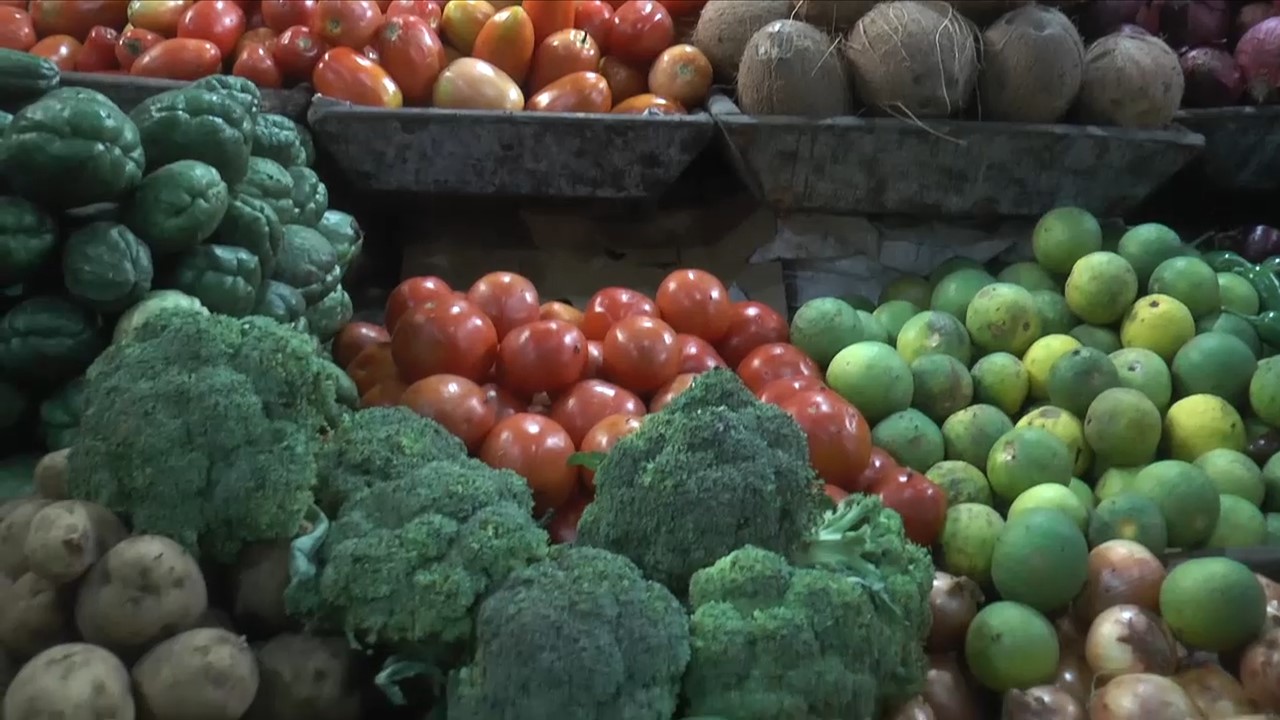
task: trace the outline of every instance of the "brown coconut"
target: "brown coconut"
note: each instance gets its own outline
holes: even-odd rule
[[[852,98],[847,79],[832,37],[815,26],[797,20],[777,20],[766,25],[753,35],[746,47],[737,74],[738,104],[745,113],[759,115],[784,115],[823,118],[845,114],[851,110]]]
[[[793,12],[792,0],[709,0],[703,8],[689,41],[701,50],[711,62],[716,80],[720,82],[731,83],[734,79],[746,45],[756,32],[772,21],[790,18]]]
[[[853,76],[854,91],[865,104],[896,114],[922,119],[947,117],[957,114],[969,103],[974,93],[978,72],[977,29],[973,22],[958,13],[948,3],[911,0],[895,0],[880,3],[860,19],[847,35],[844,51]]]
[[[979,75],[979,100],[982,116],[987,119],[1032,123],[1053,123],[1062,119],[1075,101],[1082,83],[1085,51],[1081,36],[1069,18],[1060,11],[1046,6],[1028,5],[1014,10],[1000,17],[982,35],[983,62]]]
[[[1099,39],[1089,46],[1085,56],[1083,77],[1078,106],[1081,120],[1088,123],[1119,126],[1129,128],[1158,128],[1169,124],[1179,107],[1184,89],[1184,80],[1177,55],[1165,42],[1153,36],[1116,33]]]
[[[857,21],[877,4],[878,0],[794,0],[796,17],[830,32],[843,33],[855,25]]]

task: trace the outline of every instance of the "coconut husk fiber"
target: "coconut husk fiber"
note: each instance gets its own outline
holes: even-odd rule
[[[1177,54],[1163,41],[1153,36],[1117,33],[1099,38],[1088,49],[1085,56],[1083,79],[1078,104],[1080,118],[1083,122],[1134,128],[1159,128],[1169,124],[1180,105],[1184,89],[1184,79]]]
[[[983,61],[979,76],[979,105],[983,119],[1032,123],[1055,123],[1066,115],[1079,93],[1083,76],[1085,49],[1080,35],[1072,21],[1060,11],[1047,6],[1029,5],[1014,10],[1000,17],[982,34]]]
[[[847,114],[851,109],[852,95],[834,38],[813,25],[797,20],[777,20],[766,25],[749,40],[737,72],[738,104],[745,113],[759,115],[781,115],[823,118]]]
[[[711,62],[716,81],[724,83],[733,82],[747,42],[760,29],[772,21],[790,18],[794,10],[791,0],[709,0],[702,10],[691,37],[691,43],[700,49]]]

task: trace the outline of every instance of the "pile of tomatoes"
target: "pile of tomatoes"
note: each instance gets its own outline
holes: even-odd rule
[[[860,412],[824,384],[820,366],[790,343],[786,319],[762,302],[732,301],[722,281],[702,270],[682,269],[668,274],[652,298],[632,289],[612,287],[599,290],[581,310],[557,301],[543,302],[532,281],[511,272],[490,272],[462,293],[435,276],[405,279],[389,296],[383,325],[354,322],[343,329],[334,342],[334,357],[353,380],[366,407],[402,405],[436,421],[460,438],[474,455],[490,465],[514,470],[529,482],[539,514],[553,511],[552,534],[562,541],[573,537],[579,516],[594,493],[592,471],[569,461],[574,452],[606,452],[689,386],[699,372],[729,366],[763,401],[775,403],[795,419],[808,437],[811,462],[833,501],[853,492],[875,492],[903,515],[911,538],[928,546],[940,531],[946,507],[944,491],[919,474],[900,467],[871,443],[870,428]]]

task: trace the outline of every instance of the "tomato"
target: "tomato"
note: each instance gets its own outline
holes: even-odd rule
[[[873,446],[869,456],[867,465],[862,475],[858,480],[855,488],[850,490],[854,492],[875,492],[882,486],[892,481],[903,472],[903,468],[883,449]]]
[[[230,0],[199,0],[182,16],[177,29],[177,36],[181,38],[193,38],[207,40],[216,45],[223,57],[232,57],[238,40],[246,31],[246,17],[242,9]]]
[[[529,15],[535,29],[535,46],[540,45],[546,38],[559,31],[574,28],[576,12],[575,2],[566,2],[562,0],[524,0],[522,6]]]
[[[834,504],[838,505],[845,499],[849,497],[849,493],[840,488],[830,484],[824,484],[823,491]]]
[[[509,272],[493,272],[480,277],[467,292],[467,299],[473,303],[493,321],[500,339],[517,327],[538,320],[540,301],[535,285],[523,276]]]
[[[584,373],[584,379],[592,379],[600,377],[603,363],[603,342],[595,340],[588,340],[587,344],[588,352],[588,359]]]
[[[498,375],[503,385],[519,396],[529,397],[542,392],[553,394],[566,389],[581,379],[587,363],[586,338],[576,326],[557,320],[545,320],[522,324],[505,335],[499,344]]]
[[[127,9],[127,16],[129,25],[158,33],[167,37],[175,36],[181,19],[194,4],[194,0],[130,0]]]
[[[435,0],[393,0],[384,12],[384,17],[398,17],[407,15],[420,17],[427,21],[429,26],[434,30],[438,32],[440,28],[443,4]]]
[[[388,341],[370,345],[360,352],[346,368],[346,372],[356,386],[361,396],[365,395],[376,385],[394,380],[404,382],[394,360],[392,349],[392,343]]]
[[[496,421],[499,421],[516,413],[525,411],[526,405],[508,391],[495,383],[487,383],[481,386],[485,394],[485,402],[494,408]]]
[[[604,76],[610,87],[615,107],[624,101],[647,92],[646,78],[639,70],[618,58],[611,56],[605,56],[600,61],[598,72]]]
[[[439,108],[509,111],[518,111],[524,108],[524,96],[519,86],[504,72],[487,62],[473,58],[461,57],[449,63],[441,73],[433,90],[432,103]]]
[[[623,438],[639,429],[643,425],[644,417],[625,414],[614,414],[605,417],[595,424],[585,435],[579,445],[579,452],[608,453]],[[581,471],[581,475],[588,488],[595,490],[594,471],[584,467]]]
[[[421,276],[405,279],[393,289],[389,295],[384,312],[384,326],[393,332],[399,319],[412,309],[424,304],[433,299],[452,295],[453,291],[445,281],[436,276]]]
[[[693,45],[681,44],[663,50],[650,69],[648,77],[648,87],[654,94],[676,101],[686,108],[699,107],[707,101],[712,85],[712,66],[705,54]]]
[[[450,0],[443,8],[440,28],[445,40],[465,55],[470,55],[480,32],[483,27],[497,12],[493,5],[485,0]]]
[[[355,321],[348,323],[340,329],[333,341],[332,352],[335,363],[340,367],[347,368],[363,350],[370,346],[390,341],[390,335],[384,327],[372,323]]]
[[[514,6],[500,11],[487,21],[482,27],[474,42],[472,56],[490,63],[507,74],[518,84],[522,84],[528,73],[534,49],[534,29],[528,15],[522,7]]]
[[[604,339],[604,359],[602,368],[604,377],[638,393],[648,394],[658,390],[678,374],[680,365],[680,349],[676,342],[676,333],[666,322],[655,318],[637,315],[622,319],[613,325]]]
[[[433,419],[451,433],[460,438],[470,451],[475,452],[496,423],[496,406],[487,402],[487,394],[478,384],[461,376],[449,374],[439,374],[422,379],[410,385],[401,398],[401,403],[421,416]]]
[[[498,339],[492,323],[473,303],[454,298],[438,298],[414,308],[399,321],[392,333],[393,357],[405,380],[412,382],[432,375],[444,373],[460,375],[477,382],[485,381],[497,357]]]
[[[613,8],[601,0],[579,0],[576,4],[575,14],[573,27],[585,31],[594,39],[601,48],[603,52],[607,50],[606,43],[612,24]]]
[[[763,402],[780,405],[785,399],[797,393],[804,391],[822,389],[826,387],[822,378],[808,375],[798,375],[772,380],[762,387],[756,396]]]
[[[122,0],[31,0],[27,7],[38,35],[42,38],[60,34],[69,35],[78,40],[85,39],[93,27],[102,26],[116,28],[123,27],[128,21],[127,15],[129,3]]]
[[[872,446],[871,429],[865,418],[850,404],[833,391],[824,388],[797,392],[779,402],[781,408],[795,419],[807,437],[811,465],[823,481],[852,492],[860,487],[859,481],[868,464]]]
[[[136,76],[163,78],[177,80],[194,80],[218,73],[221,67],[222,56],[216,45],[207,40],[190,38],[174,38],[161,41],[149,49],[131,65],[130,74]]]
[[[530,99],[526,105],[526,110],[548,112],[585,113],[608,113],[612,106],[611,92],[608,84],[604,77],[595,72],[585,71],[570,74],[551,82]]]
[[[717,350],[729,366],[736,368],[749,353],[760,345],[777,342],[787,342],[789,338],[789,329],[786,321],[781,315],[765,304],[752,300],[733,303],[728,332],[716,345]]]
[[[687,114],[687,109],[675,101],[650,93],[644,93],[630,98],[615,105],[612,112],[616,114],[626,114],[652,116],[675,116]]]
[[[626,288],[610,287],[597,291],[588,302],[584,311],[583,330],[589,340],[603,340],[611,327],[621,319],[635,315],[658,317],[658,311],[655,302],[641,293]]]
[[[150,49],[164,40],[164,37],[157,33],[139,28],[128,28],[121,34],[116,47],[116,59],[121,70],[129,71],[138,58],[144,54]]]
[[[754,393],[759,393],[770,381],[800,375],[822,379],[823,375],[821,368],[803,352],[789,343],[769,343],[755,348],[737,367],[736,371],[748,388]]]
[[[691,386],[697,375],[693,373],[681,373],[656,392],[650,402],[649,407],[650,412],[658,412],[666,407],[672,400]]]
[[[83,46],[77,39],[69,35],[60,35],[47,36],[40,40],[28,50],[30,54],[48,59],[62,71],[73,71]]]
[[[557,301],[548,301],[541,305],[539,311],[539,320],[560,320],[581,328],[584,315],[581,311],[566,303]]]
[[[103,26],[99,26],[92,29],[87,36],[82,49],[76,61],[76,70],[82,72],[99,72],[118,69],[118,61],[116,55],[116,49],[120,36],[119,32],[114,29]]]
[[[492,467],[509,469],[524,477],[532,490],[535,502],[535,512],[539,514],[565,505],[578,486],[579,468],[568,464],[569,457],[575,452],[575,445],[562,427],[549,418],[531,413],[519,413],[497,423],[484,441],[478,457]]]
[[[558,544],[569,544],[575,542],[577,538],[577,530],[581,517],[591,500],[585,493],[575,493],[563,506],[553,512],[550,520],[546,525],[546,529],[552,542]]]
[[[712,274],[696,269],[680,269],[672,272],[661,283],[655,298],[660,314],[677,332],[695,335],[713,343],[719,341],[728,330],[732,312],[732,303],[727,289],[721,281]]]
[[[233,58],[237,60],[246,48],[254,46],[261,46],[267,49],[269,53],[273,51],[277,36],[275,31],[266,27],[261,27],[246,31],[239,39],[234,50]],[[279,66],[274,60],[274,55],[272,55],[273,65]]]
[[[261,15],[266,26],[280,34],[292,26],[302,26],[311,27],[318,15],[318,0],[263,0],[261,4]]]
[[[555,401],[550,410],[550,417],[566,430],[576,445],[581,444],[588,431],[606,417],[617,414],[636,417],[645,415],[647,410],[643,401],[634,393],[615,384],[599,380],[584,380],[577,383]]]
[[[6,7],[23,10],[25,12],[28,6],[28,0],[0,0],[0,7]]]
[[[611,52],[626,61],[636,63],[650,63],[673,44],[675,36],[673,21],[661,3],[654,0],[630,0],[617,9],[613,17],[608,42]]]
[[[232,74],[236,76],[246,78],[261,88],[281,88],[284,84],[284,76],[269,49],[262,45],[252,45],[243,49],[238,55],[233,65]]]
[[[944,527],[948,501],[946,491],[920,473],[911,471],[906,482],[885,484],[878,493],[885,506],[898,512],[902,518],[906,537],[925,548],[933,545]]]
[[[360,397],[360,408],[381,407],[393,407],[401,405],[401,400],[408,387],[404,382],[398,379],[390,379],[377,383]]]
[[[292,26],[280,34],[272,50],[275,61],[287,78],[294,81],[310,79],[316,65],[330,47],[309,27],[301,26]]]
[[[370,44],[377,29],[382,20],[382,12],[374,0],[320,0],[311,27],[318,37],[330,45],[351,48],[362,48]]]
[[[384,20],[375,37],[375,47],[380,57],[382,66],[401,89],[406,104],[423,105],[430,101],[433,87],[443,65],[443,47],[439,38],[424,19],[409,14]]]
[[[312,83],[319,94],[361,105],[388,108],[398,108],[403,106],[403,96],[401,90],[385,69],[350,47],[342,46],[329,49],[316,65],[312,73]]]
[[[699,337],[687,334],[677,334],[677,341],[680,351],[680,372],[697,374],[711,369],[726,367],[725,363],[710,343]]]
[[[37,37],[33,22],[29,14],[21,9],[4,6],[0,8],[0,48],[21,51],[26,51],[36,44]]]
[[[673,17],[687,17],[695,15],[705,6],[708,0],[661,0],[662,4]]]
[[[581,30],[569,29],[554,32],[539,44],[533,56],[528,87],[531,92],[537,92],[559,78],[576,72],[589,71],[593,72],[598,69],[601,57],[599,46],[591,36]]]

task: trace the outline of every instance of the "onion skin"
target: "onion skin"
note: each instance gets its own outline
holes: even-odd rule
[[[1235,57],[1243,72],[1249,96],[1259,104],[1273,103],[1280,99],[1280,17],[1273,17],[1259,23],[1246,32],[1238,42],[1235,52]]]
[[[887,720],[937,720],[937,716],[931,707],[920,697],[916,697],[906,703],[902,706],[894,713],[887,718]]]
[[[1001,720],[1089,720],[1080,701],[1065,691],[1052,685],[1041,685],[1022,690],[1010,690],[1003,695]]]
[[[1183,53],[1179,58],[1185,81],[1183,100],[1184,107],[1210,108],[1236,105],[1243,96],[1245,90],[1243,73],[1232,55],[1226,51],[1215,47],[1195,47]]]
[[[1174,674],[1178,666],[1178,646],[1166,624],[1158,615],[1144,608],[1133,605],[1118,605],[1105,609],[1094,621],[1086,637],[1085,659],[1099,681],[1105,682],[1122,675],[1137,673],[1145,673],[1165,676]]]
[[[1090,720],[1207,720],[1204,715],[1179,686],[1169,678],[1147,673],[1136,673],[1118,677],[1099,689],[1091,699],[1088,710]]]
[[[969,681],[955,656],[948,654],[937,654],[929,656],[930,668],[927,674],[924,688],[921,696],[934,712],[938,720],[983,720],[985,716]]]
[[[1087,581],[1075,603],[1077,619],[1088,626],[1101,612],[1112,606],[1127,604],[1158,612],[1160,587],[1167,573],[1163,564],[1149,549],[1137,542],[1117,538],[1098,545],[1089,553]]]
[[[1254,263],[1260,263],[1275,255],[1280,254],[1280,229],[1263,225],[1249,227],[1245,230],[1240,246],[1240,254]]]
[[[1257,705],[1257,709],[1272,713],[1280,713],[1280,629],[1272,629],[1249,645],[1242,654],[1239,669],[1240,681],[1246,697]]]
[[[1054,678],[1053,685],[1067,693],[1074,698],[1083,706],[1087,704],[1093,691],[1094,675],[1080,650],[1071,653],[1063,652],[1060,656],[1059,664]]]
[[[1182,671],[1172,678],[1181,687],[1206,718],[1213,720],[1233,718],[1254,712],[1255,708],[1238,681],[1218,665],[1209,664]]]
[[[1280,16],[1280,4],[1260,0],[1260,1],[1251,2],[1242,7],[1236,17],[1234,25],[1234,36],[1237,40],[1257,24],[1269,18]]]
[[[953,652],[961,649],[968,629],[983,601],[983,595],[978,585],[968,578],[956,576],[936,570],[929,597],[932,619],[929,636],[926,643],[926,650],[931,653]]]
[[[1158,32],[1173,49],[1178,50],[1188,47],[1209,45],[1218,46],[1226,45],[1232,26],[1232,6],[1225,0],[1156,0],[1149,5],[1158,12]]]

